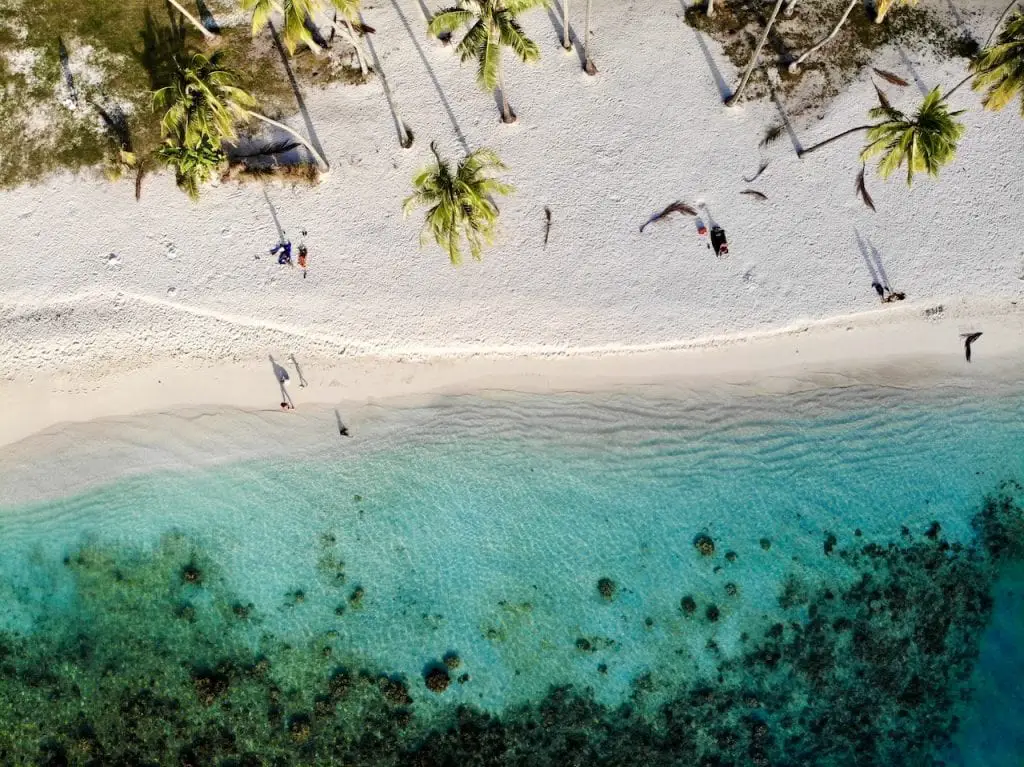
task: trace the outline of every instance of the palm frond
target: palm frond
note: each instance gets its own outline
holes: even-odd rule
[[[1021,113],[1024,117],[1024,10],[1019,9],[1011,15],[995,44],[984,49],[971,66],[971,71],[975,73],[971,87],[977,91],[986,91],[982,102],[985,109],[996,111],[1003,109],[1019,95],[1021,99]]]
[[[908,87],[910,82],[889,71],[871,67],[874,73],[891,84],[901,87]]]
[[[526,36],[521,27],[513,16],[506,11],[500,15],[498,25],[501,44],[510,48],[525,63],[535,62],[540,59],[540,52],[536,43]]]
[[[865,178],[865,165],[862,164],[862,167],[857,176],[855,184],[856,190],[858,194],[864,202],[872,211],[876,210],[872,199],[866,187]]]

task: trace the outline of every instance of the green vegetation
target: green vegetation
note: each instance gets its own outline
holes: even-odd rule
[[[1010,16],[1004,29],[999,35],[995,45],[985,48],[971,66],[974,79],[972,87],[976,90],[985,92],[982,103],[986,109],[1001,110],[1015,98],[1020,97],[1020,113],[1024,117],[1024,10],[1018,10]]]
[[[524,62],[535,62],[541,57],[536,43],[527,37],[515,17],[531,9],[547,6],[547,0],[459,0],[458,5],[438,12],[428,25],[429,33],[438,37],[452,32],[464,26],[470,27],[457,47],[462,63],[474,59],[478,62],[478,83],[482,89],[500,93],[502,122],[515,123],[516,117],[509,104],[504,86],[501,61],[502,49],[508,47]]]
[[[940,169],[954,158],[958,141],[965,131],[965,126],[954,119],[963,111],[950,112],[948,103],[938,87],[928,93],[912,118],[892,106],[881,90],[877,88],[880,104],[869,111],[869,116],[882,122],[854,127],[799,152],[802,157],[848,135],[867,130],[867,144],[861,152],[861,160],[867,160],[881,155],[878,172],[885,179],[901,165],[906,165],[908,186],[912,184],[914,173],[924,172],[936,177]]]
[[[10,150],[0,153],[0,187],[35,181],[62,167],[75,171],[102,164],[125,171],[146,165],[141,159],[153,155],[161,143],[160,114],[152,108],[152,92],[166,86],[174,70],[174,56],[205,46],[203,35],[161,0],[66,0],[39,4],[21,0],[5,0],[0,17],[0,87],[6,96],[0,102],[0,142]],[[272,114],[295,112],[295,97],[279,54],[270,39],[252,39],[248,27],[225,27],[221,29],[217,47],[228,52],[237,76],[237,85],[254,96]],[[352,76],[345,66],[308,55],[298,55],[289,63],[299,83],[317,85]],[[210,4],[213,17],[225,16],[234,6]],[[133,155],[131,164],[122,162],[121,150]]]
[[[467,240],[472,258],[480,260],[484,246],[492,243],[499,212],[491,197],[511,194],[515,188],[490,176],[490,172],[506,169],[494,151],[480,148],[466,156],[453,172],[451,165],[442,159],[434,143],[430,147],[435,154],[436,162],[422,169],[413,179],[414,193],[404,201],[403,211],[408,216],[416,207],[429,206],[421,238],[421,244],[429,236],[448,253],[451,263],[457,265],[462,261],[462,239]]]

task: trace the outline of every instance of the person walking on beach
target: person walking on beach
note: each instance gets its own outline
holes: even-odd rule
[[[269,251],[271,255],[279,254],[278,257],[278,264],[283,265],[287,264],[292,266],[291,247],[291,242],[284,237],[284,233],[282,231],[282,239],[276,246]]]
[[[272,355],[268,355],[276,378],[279,384],[281,396],[281,408],[285,410],[294,409],[294,404],[286,388],[290,379],[290,375],[286,369],[275,361]]]
[[[305,229],[301,233],[302,237],[298,249],[298,265],[303,271],[303,278],[305,279],[307,275],[308,253],[308,249],[304,242],[304,239],[307,233]]]

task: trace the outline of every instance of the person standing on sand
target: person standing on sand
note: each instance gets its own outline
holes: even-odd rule
[[[304,242],[304,239],[307,234],[307,230],[302,230],[301,234],[302,236],[298,249],[298,265],[303,271],[303,278],[305,279],[307,275],[308,253],[307,247]]]
[[[292,266],[291,249],[291,242],[286,239],[282,231],[282,238],[280,242],[268,252],[272,255],[280,253],[278,257],[278,264],[283,265],[287,264]]]

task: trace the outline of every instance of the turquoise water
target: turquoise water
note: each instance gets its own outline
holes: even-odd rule
[[[1020,393],[949,390],[927,393],[852,388],[778,397],[719,399],[663,396],[454,398],[357,428],[354,440],[331,439],[298,449],[276,432],[276,456],[173,471],[146,471],[126,460],[125,479],[47,501],[0,511],[0,680],[4,763],[389,764],[557,764],[912,764],[1017,765],[1024,755],[1016,724],[1024,710],[1020,552],[1024,550],[1018,481],[1024,481]],[[307,415],[301,427],[333,430],[332,412]],[[144,444],[145,418],[132,424],[131,442]],[[110,450],[117,431],[97,439],[97,450]]]

